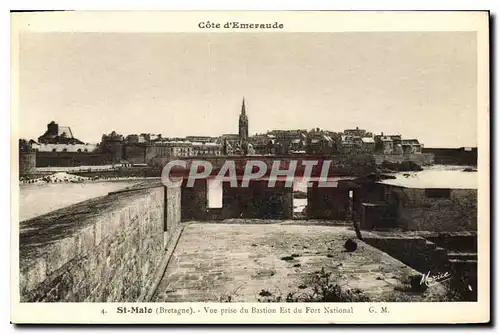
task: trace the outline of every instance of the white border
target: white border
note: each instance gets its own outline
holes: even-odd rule
[[[180,4],[171,4],[168,6],[158,6],[158,1],[142,1],[140,6],[126,0],[124,1],[110,1],[106,3],[91,1],[83,1],[79,4],[72,4],[72,9],[109,9],[110,5],[116,9],[120,9],[129,6],[127,9],[161,8],[166,9],[193,9],[193,2],[196,9],[296,9],[311,9],[314,5],[315,1],[309,1],[305,7],[302,1],[298,6],[296,1],[287,1],[284,8],[283,5],[276,5],[267,1],[264,3],[268,4],[263,8],[259,1],[253,1],[252,4],[228,6],[220,2],[212,3],[208,5],[201,1],[195,2],[191,1]],[[336,9],[425,9],[486,9],[496,2],[477,1],[472,3],[463,1],[456,1],[448,3],[439,4],[434,1],[421,1],[417,3],[409,5],[400,3],[395,1],[380,1],[375,5],[368,1],[365,1],[360,4],[351,2],[347,5],[337,5]],[[44,9],[68,7],[68,3],[59,1],[55,4],[46,2],[44,4],[34,1],[25,1],[21,2],[17,2],[15,8],[39,8]],[[2,174],[7,176],[11,172],[7,170]],[[6,28],[3,32],[9,38]],[[8,212],[10,208],[8,207],[2,212]],[[7,122],[2,122],[3,125],[8,127]],[[7,197],[2,203],[8,203]],[[7,184],[3,189],[9,189]],[[2,133],[9,133],[8,129]],[[482,130],[485,130],[484,123]],[[2,142],[7,142],[10,138]],[[315,8],[321,8],[321,5]],[[6,101],[9,101],[8,95]],[[3,90],[8,92],[8,89]]]

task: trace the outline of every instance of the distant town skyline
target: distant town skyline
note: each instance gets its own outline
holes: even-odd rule
[[[283,33],[197,34],[53,33],[21,34],[19,60],[20,138],[34,139],[43,134],[49,121],[71,127],[76,138],[86,142],[99,142],[102,135],[115,131],[122,134],[156,133],[166,137],[213,136],[238,132],[238,118],[244,96],[250,135],[276,129],[306,129],[319,128],[337,132],[358,127],[374,133],[400,134],[405,138],[417,138],[427,147],[450,147],[477,146],[476,35],[468,32],[397,32],[351,33]]]

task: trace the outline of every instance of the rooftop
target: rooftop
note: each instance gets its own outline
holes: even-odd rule
[[[366,137],[362,138],[363,143],[375,143],[374,138],[370,137]]]

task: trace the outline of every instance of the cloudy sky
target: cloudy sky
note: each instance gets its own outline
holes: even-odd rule
[[[20,36],[19,75],[20,136],[24,138],[36,138],[43,133],[51,120],[71,127],[76,137],[86,142],[98,142],[103,134],[114,130],[123,134],[150,132],[167,136],[236,134],[242,96],[246,98],[250,135],[273,129],[310,129],[315,127],[335,131],[358,126],[373,132],[398,133],[407,138],[418,138],[427,147],[477,146],[476,36],[472,32],[432,32],[428,33],[398,32],[348,33],[228,33],[211,34],[191,33],[25,33]]]

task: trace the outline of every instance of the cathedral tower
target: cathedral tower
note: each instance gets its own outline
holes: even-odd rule
[[[245,100],[243,99],[241,111],[239,118],[239,136],[241,141],[246,141],[248,138],[248,118],[246,114]]]

